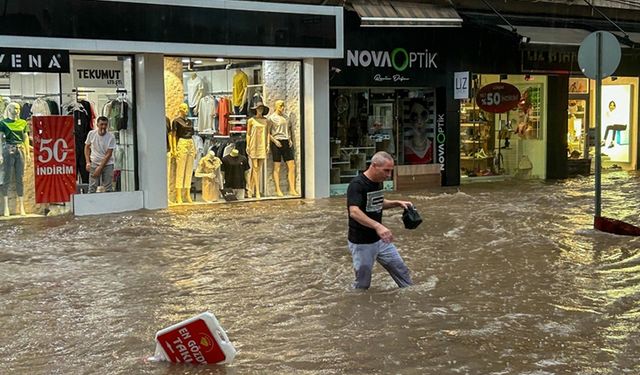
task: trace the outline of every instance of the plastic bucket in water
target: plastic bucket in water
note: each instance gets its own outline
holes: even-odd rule
[[[164,329],[156,333],[156,349],[155,356],[168,361],[176,363],[205,364],[228,364],[233,361],[236,351],[214,315],[206,312]]]

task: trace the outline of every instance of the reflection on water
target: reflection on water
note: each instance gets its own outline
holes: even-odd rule
[[[636,359],[640,340],[640,238],[613,236],[592,230],[593,178],[559,182],[529,182],[481,184],[409,194],[426,221],[416,232],[401,229],[400,212],[388,211],[384,219],[396,234],[396,242],[412,273],[416,286],[400,290],[381,267],[375,269],[371,289],[363,294],[349,289],[353,274],[345,241],[346,212],[344,198],[221,205],[97,217],[29,219],[0,223],[0,323],[5,329],[0,339],[0,372],[20,374],[392,374],[640,374],[640,360]],[[157,330],[206,310],[214,311],[239,352],[233,365],[226,367],[195,367],[143,362],[154,351],[153,336]],[[603,214],[638,224],[639,177],[618,171],[603,176]]]

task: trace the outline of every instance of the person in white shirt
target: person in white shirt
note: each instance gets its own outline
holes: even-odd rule
[[[97,120],[96,129],[92,130],[88,133],[84,148],[85,160],[87,160],[86,169],[89,173],[89,193],[96,193],[98,185],[104,187],[104,191],[109,192],[113,191],[112,183],[113,179],[114,163],[113,152],[116,147],[116,143],[114,135],[108,132],[108,119],[104,116],[100,116]]]

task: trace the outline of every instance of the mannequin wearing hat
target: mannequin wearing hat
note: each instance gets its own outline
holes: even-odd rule
[[[177,204],[183,203],[183,192],[185,200],[190,204],[192,201],[190,194],[191,181],[193,172],[193,165],[196,152],[193,140],[194,131],[192,121],[186,117],[189,109],[187,103],[183,103],[179,105],[178,116],[172,122],[171,130],[172,135],[169,139],[176,143],[172,149],[175,150],[176,166],[176,177],[175,181],[176,199]]]
[[[21,215],[25,215],[23,195],[24,191],[23,178],[26,158],[30,156],[29,149],[29,140],[27,132],[27,122],[19,118],[20,106],[18,103],[12,102],[7,105],[6,112],[7,117],[0,122],[0,132],[4,135],[4,139],[2,143],[2,157],[4,173],[4,182],[1,187],[1,191],[4,198],[4,216],[10,216],[10,211],[8,205],[8,192],[9,184],[13,178],[15,183],[17,198],[17,210]]]
[[[260,198],[260,192],[259,177],[265,161],[268,150],[267,135],[268,126],[269,122],[265,116],[269,110],[261,100],[252,109],[256,111],[256,115],[248,120],[246,137],[247,147],[246,151],[251,161],[251,169],[248,187],[248,197],[255,193],[255,198]]]
[[[275,112],[269,118],[270,122],[269,135],[273,160],[273,177],[277,196],[283,196],[280,186],[280,172],[282,159],[287,164],[288,172],[289,194],[293,196],[298,196],[295,187],[295,163],[292,148],[293,144],[292,139],[292,131],[289,119],[284,116],[284,100],[277,100],[275,103]]]

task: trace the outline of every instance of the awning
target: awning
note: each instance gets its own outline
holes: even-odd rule
[[[453,8],[446,6],[432,4],[400,2],[381,0],[354,0],[351,5],[361,18],[361,26],[366,27],[461,27],[463,20]]]
[[[591,32],[583,29],[559,28],[521,26],[513,25],[517,30],[517,34],[528,39],[527,43],[532,44],[557,45],[564,45],[579,46],[582,42]],[[501,27],[511,31],[511,26],[507,25],[498,25]]]

